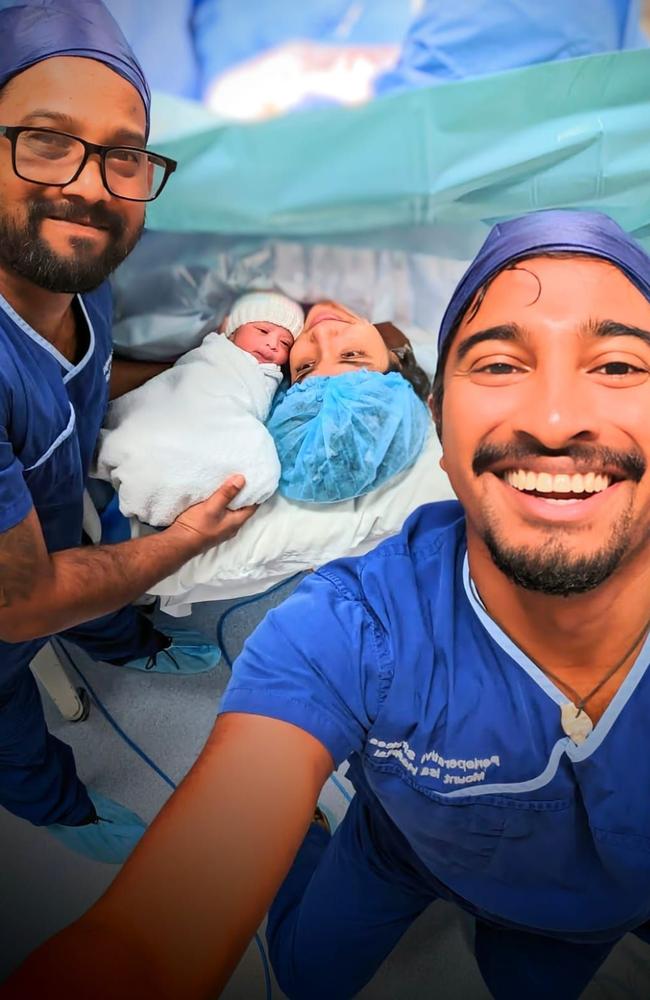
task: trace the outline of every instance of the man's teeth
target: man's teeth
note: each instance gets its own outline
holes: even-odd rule
[[[566,474],[553,475],[545,472],[538,473],[520,469],[506,472],[505,481],[511,486],[520,491],[555,494],[564,493],[568,494],[593,493],[601,492],[608,488],[611,482],[611,477],[605,474],[598,474],[591,472],[583,475],[576,473],[572,475]]]

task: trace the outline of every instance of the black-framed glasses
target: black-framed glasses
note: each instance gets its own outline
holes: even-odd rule
[[[54,186],[66,186],[78,178],[85,166],[90,155],[99,155],[101,176],[105,187],[113,196],[132,201],[143,202],[152,201],[160,195],[169,177],[176,170],[177,162],[167,157],[137,147],[94,144],[70,134],[47,128],[35,128],[28,126],[0,126],[0,136],[4,135],[11,142],[13,169],[17,176],[29,182]]]

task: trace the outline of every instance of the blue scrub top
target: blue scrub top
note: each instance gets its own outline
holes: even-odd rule
[[[75,299],[79,319],[87,334],[86,349],[80,361],[73,365],[22,319],[0,295],[0,533],[21,522],[34,506],[38,515],[48,550],[52,552],[80,545],[82,535],[84,485],[107,404],[112,352],[111,330],[112,304],[110,286],[105,282],[98,290]],[[14,644],[0,642],[0,689],[7,686],[19,670],[26,666],[46,639]]]
[[[337,765],[352,753],[352,775],[358,792],[384,808],[429,871],[464,905],[494,922],[570,939],[592,941],[613,939],[650,918],[650,762],[647,732],[650,715],[649,638],[621,687],[585,743],[577,747],[560,729],[560,706],[567,698],[503,633],[483,608],[468,573],[464,516],[456,501],[424,506],[408,520],[401,534],[362,558],[337,561],[312,574],[283,605],[271,612],[250,638],[237,662],[222,704],[222,712],[249,712],[287,721],[309,732],[328,749]]]

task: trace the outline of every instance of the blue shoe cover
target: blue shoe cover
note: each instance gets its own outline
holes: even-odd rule
[[[59,824],[50,825],[46,829],[58,840],[70,849],[96,861],[112,864],[121,864],[126,860],[146,829],[146,825],[142,819],[127,808],[95,791],[89,790],[89,795],[97,813],[98,821],[81,826],[70,826]]]
[[[194,630],[166,627],[160,631],[172,638],[172,645],[151,657],[144,657],[127,662],[124,667],[152,672],[158,674],[197,674],[212,670],[220,662],[221,652],[217,645],[206,641],[205,636]]]

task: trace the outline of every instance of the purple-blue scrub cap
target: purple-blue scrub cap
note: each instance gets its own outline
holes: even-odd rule
[[[148,136],[149,127],[151,94],[142,69],[120,28],[101,0],[0,0],[0,88],[19,72],[45,59],[58,56],[72,56],[92,58],[108,66],[132,84],[140,95],[145,106]]]
[[[597,212],[565,210],[549,210],[532,213],[495,225],[472,263],[455,290],[442,320],[438,341],[439,351],[480,288],[492,277],[510,263],[542,253],[551,251],[588,254],[610,262],[620,268],[645,297],[650,300],[650,257],[622,228],[607,215]]]

